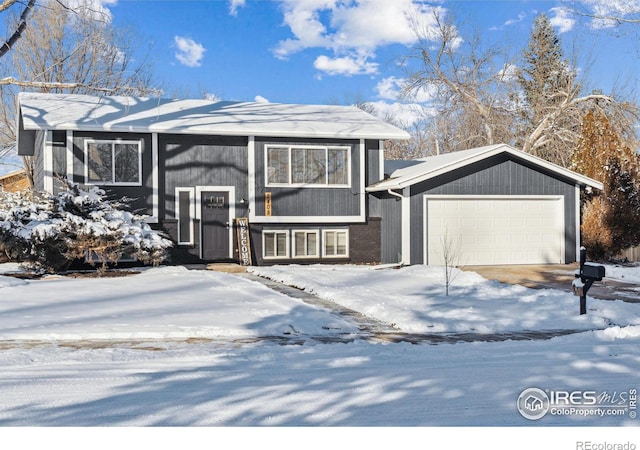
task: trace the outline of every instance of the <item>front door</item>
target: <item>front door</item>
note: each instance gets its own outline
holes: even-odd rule
[[[206,191],[201,193],[201,243],[202,259],[206,260],[229,259],[229,229],[230,225],[229,208],[229,192]]]

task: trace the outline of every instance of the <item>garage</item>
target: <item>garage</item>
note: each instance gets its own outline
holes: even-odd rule
[[[444,248],[450,247],[454,265],[504,265],[573,263],[579,258],[580,239],[580,191],[596,192],[603,189],[602,183],[504,144],[488,146],[436,155],[414,160],[385,161],[385,178],[366,189],[375,199],[371,204],[370,212],[381,216],[381,255],[383,263],[443,265]]]
[[[425,196],[425,263],[431,265],[443,265],[446,250],[458,265],[548,264],[564,263],[564,212],[563,198],[558,196],[531,197],[523,196],[507,197],[501,196],[479,197],[471,196],[448,197]]]

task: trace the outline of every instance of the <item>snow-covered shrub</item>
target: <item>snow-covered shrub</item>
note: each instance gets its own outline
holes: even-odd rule
[[[0,248],[13,258],[21,260],[32,269],[53,273],[63,270],[75,259],[87,259],[90,263],[101,262],[103,271],[109,263],[116,263],[125,255],[136,258],[143,263],[157,265],[166,258],[168,248],[172,245],[171,241],[144,222],[145,217],[128,211],[126,200],[109,200],[103,190],[93,186],[86,191],[76,184],[68,183],[67,188],[55,195],[38,194],[31,198],[24,194],[6,194],[0,202]]]

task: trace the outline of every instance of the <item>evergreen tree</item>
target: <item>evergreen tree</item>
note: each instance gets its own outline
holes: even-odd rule
[[[582,227],[583,243],[593,257],[602,259],[615,256],[627,248],[640,244],[640,199],[639,172],[640,162],[636,153],[624,143],[603,112],[596,110],[586,114],[583,122],[581,136],[572,156],[571,169],[602,182],[605,189],[598,197],[597,193],[586,195]]]
[[[560,40],[548,17],[544,13],[535,18],[527,49],[523,50],[523,60],[518,72],[518,81],[523,93],[525,107],[521,109],[520,125],[522,129],[519,134],[524,141],[518,143],[524,150],[563,166],[567,166],[570,150],[576,141],[570,142],[579,130],[579,119],[573,110],[579,107],[578,97],[580,90],[575,71],[564,57]]]

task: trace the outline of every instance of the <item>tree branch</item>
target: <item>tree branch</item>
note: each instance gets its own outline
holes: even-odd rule
[[[62,90],[85,89],[106,94],[122,93],[124,91],[129,90],[125,87],[120,86],[110,87],[101,87],[90,84],[71,82],[49,82],[27,81],[18,80],[13,77],[7,77],[0,79],[0,86],[7,85],[13,85],[25,88],[29,88],[54,90]],[[160,90],[149,88],[144,90],[147,94],[154,95],[160,95]],[[130,90],[138,92],[140,91],[140,87],[131,87]]]
[[[35,4],[36,0],[29,0],[29,3],[25,7],[20,16],[20,20],[15,31],[13,33],[5,42],[0,48],[0,57],[4,56],[8,52],[9,52],[15,43],[19,39],[26,28],[27,24],[26,19]],[[0,6],[0,12],[5,10],[16,2],[18,0],[5,0]]]

